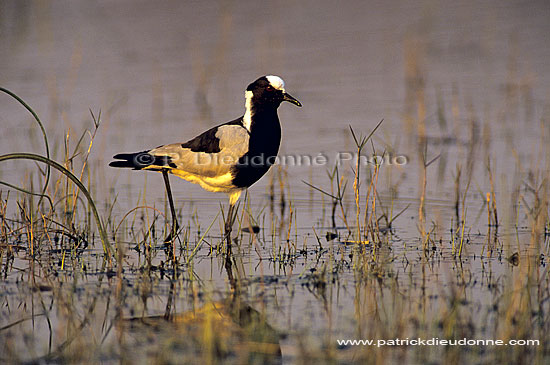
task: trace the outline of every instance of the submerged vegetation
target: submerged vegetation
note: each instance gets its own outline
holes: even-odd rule
[[[426,130],[426,95],[421,68],[412,48],[407,59],[407,100],[403,127],[412,137],[407,141],[417,153],[418,166],[399,167],[418,170],[418,196],[409,197],[402,186],[415,184],[398,167],[386,168],[378,163],[328,166],[326,181],[304,181],[311,193],[309,202],[315,204],[313,226],[307,227],[301,222],[305,205],[293,195],[287,167],[272,168],[266,203],[257,205],[248,195],[239,204],[237,217],[238,233],[231,251],[226,248],[223,231],[224,208],[201,225],[199,208],[189,214],[179,210],[181,226],[176,240],[166,245],[163,239],[170,229],[166,204],[162,210],[140,199],[132,209],[122,213],[117,204],[121,193],[116,189],[106,202],[94,200],[96,173],[88,163],[96,134],[101,132],[101,113],[91,113],[93,128],[84,132],[75,142],[67,132],[60,159],[53,158],[44,127],[35,112],[14,93],[1,88],[30,112],[43,133],[46,155],[13,152],[0,157],[0,165],[15,161],[26,172],[20,184],[5,182],[0,194],[0,362],[152,361],[165,363],[188,362],[278,363],[284,359],[297,362],[390,363],[401,361],[416,363],[498,362],[547,363],[550,358],[550,292],[548,266],[550,221],[548,216],[549,130],[545,118],[540,119],[541,146],[533,166],[506,166],[514,175],[511,184],[497,173],[498,157],[490,154],[491,133],[489,120],[480,126],[472,107],[467,104],[468,123],[460,122],[458,96],[454,94],[450,122],[442,98],[436,100],[442,137],[434,142]],[[412,339],[538,341],[538,345],[514,346],[356,346],[338,341],[345,339]],[[379,137],[383,122],[372,128],[348,128],[357,156],[370,152],[382,157],[396,148]],[[446,153],[433,153],[431,145],[460,143],[465,158],[446,177]],[[452,179],[455,188],[444,202],[429,197],[437,179]],[[476,176],[476,162],[482,164],[482,176]]]

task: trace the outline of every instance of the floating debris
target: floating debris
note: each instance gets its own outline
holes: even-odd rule
[[[511,263],[512,265],[517,266],[519,265],[519,254],[518,252],[514,252],[512,255],[507,258],[507,261]]]
[[[252,228],[252,233],[256,234],[259,233],[260,229],[260,227],[258,226],[246,226],[248,227],[243,227],[242,230],[243,232],[250,233],[250,232]]]

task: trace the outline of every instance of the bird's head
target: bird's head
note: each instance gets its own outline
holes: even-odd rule
[[[261,77],[249,85],[246,90],[247,101],[250,100],[257,105],[260,104],[267,106],[272,106],[276,108],[284,101],[287,101],[299,107],[303,106],[300,102],[285,91],[285,85],[283,80],[277,76],[269,75]]]

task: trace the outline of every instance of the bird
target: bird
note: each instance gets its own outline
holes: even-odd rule
[[[267,75],[258,78],[247,86],[245,93],[245,107],[244,114],[238,118],[211,128],[194,138],[183,143],[174,143],[135,153],[122,153],[114,155],[115,161],[110,162],[109,166],[119,168],[128,168],[162,172],[172,214],[172,229],[164,242],[170,242],[176,237],[178,227],[168,174],[172,174],[185,180],[199,185],[207,191],[227,193],[229,198],[229,208],[225,223],[225,234],[229,245],[230,241],[234,207],[242,192],[260,179],[276,161],[281,139],[281,127],[277,111],[282,102],[288,102],[302,108],[301,102],[286,92],[284,79],[274,75]]]

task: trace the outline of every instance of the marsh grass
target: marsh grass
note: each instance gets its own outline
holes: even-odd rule
[[[474,109],[467,103],[462,111],[458,88],[451,89],[451,123],[447,120],[441,94],[437,96],[438,119],[446,141],[458,141],[462,132],[470,136],[462,147],[466,158],[449,173],[444,151],[433,151],[427,131],[410,120],[426,119],[429,102],[421,91],[409,90],[409,125],[418,160],[419,190],[414,199],[403,199],[399,181],[385,185],[380,182],[392,181],[394,171],[379,163],[334,166],[327,170],[326,181],[304,182],[311,189],[310,196],[322,196],[322,208],[314,210],[314,226],[303,227],[308,208],[295,197],[289,172],[282,166],[272,170],[265,200],[245,195],[236,211],[237,233],[230,252],[223,239],[224,205],[205,221],[199,208],[179,208],[178,218],[182,224],[176,241],[166,246],[162,239],[169,230],[168,207],[159,208],[145,199],[147,183],[129,210],[121,211],[116,190],[100,212],[91,193],[95,189],[90,155],[102,116],[91,113],[93,128],[73,138],[74,132],[65,134],[60,162],[35,154],[12,154],[0,156],[0,161],[38,161],[48,168],[30,167],[21,186],[11,183],[0,194],[0,270],[4,290],[0,296],[0,360],[7,362],[130,362],[134,361],[228,363],[277,363],[281,361],[332,363],[435,363],[480,362],[546,363],[549,358],[550,304],[548,265],[550,224],[548,217],[548,147],[543,143],[549,132],[541,123],[540,163],[529,168],[515,166],[519,176],[508,189],[498,178],[497,159],[489,154],[489,131],[477,138]],[[540,346],[505,346],[499,347],[337,346],[337,338],[384,339],[406,338],[540,340]],[[377,131],[382,122],[367,132],[348,127],[358,157],[367,151],[383,155],[392,147],[378,148]],[[445,201],[445,213],[439,215],[429,189],[437,185],[434,174],[453,182],[453,190]],[[408,86],[424,88],[422,70],[412,60]],[[474,159],[485,149],[484,164],[478,176]],[[468,129],[455,128],[460,115],[468,115]],[[405,230],[407,218],[419,229],[415,234]],[[95,250],[96,230],[104,250]]]

